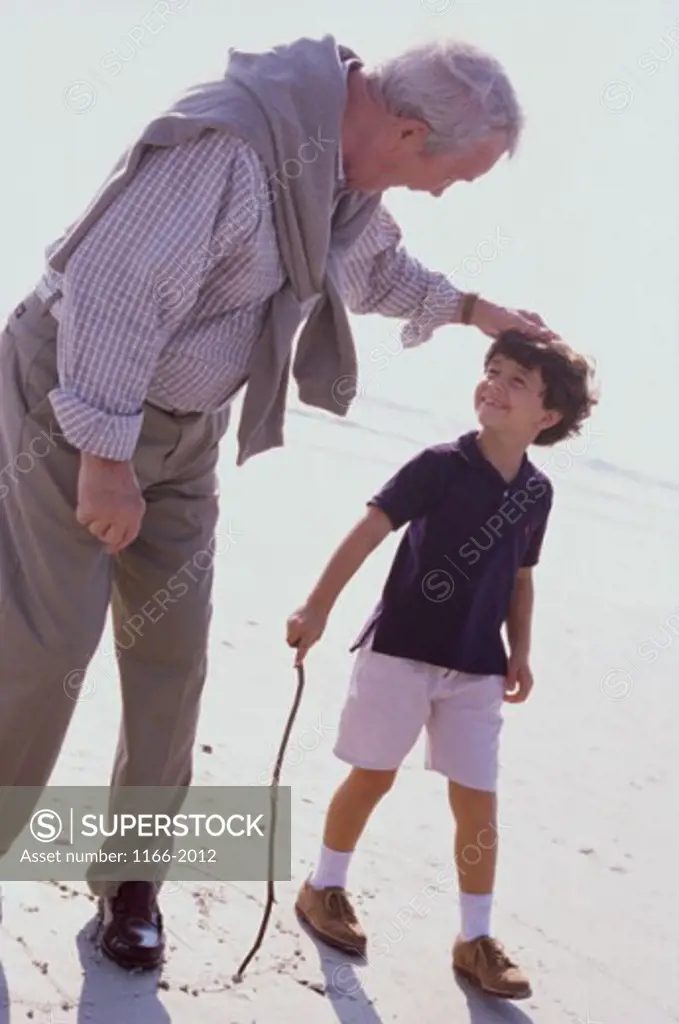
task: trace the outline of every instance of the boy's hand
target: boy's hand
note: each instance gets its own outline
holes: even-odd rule
[[[505,702],[512,703],[521,703],[527,699],[533,687],[533,678],[526,655],[521,653],[510,654],[505,683]]]
[[[320,608],[308,604],[303,606],[292,614],[287,621],[287,643],[292,647],[296,647],[295,667],[300,666],[309,650],[322,636],[327,622],[327,614]]]

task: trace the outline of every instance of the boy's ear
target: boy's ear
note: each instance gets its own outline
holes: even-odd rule
[[[545,411],[542,417],[542,430],[553,427],[563,419],[563,413],[556,410],[545,410]]]

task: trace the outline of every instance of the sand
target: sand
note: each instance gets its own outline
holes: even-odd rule
[[[571,466],[558,483],[562,506],[539,575],[534,647],[535,693],[524,707],[507,709],[500,798],[500,859],[493,928],[532,976],[534,996],[516,1005],[488,999],[455,982],[449,964],[457,920],[456,894],[451,879],[451,830],[443,780],[422,770],[422,744],[411,753],[393,791],[375,813],[351,869],[350,885],[371,941],[370,963],[358,966],[313,942],[292,912],[295,891],[314,861],[328,799],[345,769],[332,755],[332,744],[351,661],[347,646],[370,609],[397,538],[389,539],[342,596],[324,638],[308,657],[306,691],[289,747],[282,781],[293,788],[293,878],[276,884],[278,899],[263,947],[239,986],[231,977],[254,940],[263,908],[266,883],[168,884],[162,898],[169,954],[161,975],[128,975],[101,958],[91,938],[95,906],[84,883],[4,883],[0,1022],[142,1024],[200,1020],[202,1024],[297,1024],[305,1014],[317,1024],[480,1022],[615,1024],[679,1021],[678,940],[674,894],[677,841],[672,833],[677,782],[673,719],[678,644],[668,647],[651,667],[627,655],[672,610],[663,591],[630,602],[616,574],[630,570],[615,544],[617,523],[583,467]],[[259,784],[268,778],[296,684],[291,655],[283,641],[286,616],[303,597],[337,541],[404,452],[329,426],[324,421],[292,416],[288,449],[235,470],[231,441],[222,454],[222,511],[209,677],[195,752],[195,782],[202,784]],[[107,635],[92,666],[52,783],[107,784],[120,708]],[[590,543],[585,552],[573,539],[586,526]],[[624,663],[627,676],[608,675]]]

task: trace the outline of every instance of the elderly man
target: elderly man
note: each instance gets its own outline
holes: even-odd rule
[[[60,753],[82,677],[99,643],[111,604],[124,708],[110,794],[132,786],[187,787],[192,778],[192,751],[205,676],[212,578],[209,560],[217,516],[215,467],[234,396],[243,391],[237,464],[282,444],[287,385],[292,372],[303,402],[345,416],[358,372],[346,310],[404,319],[403,346],[422,344],[439,325],[464,322],[491,336],[506,328],[553,337],[538,315],[506,309],[475,295],[464,295],[444,275],[427,270],[401,247],[399,228],[382,204],[383,191],[398,186],[440,197],[450,185],[479,178],[516,147],[523,121],[512,86],[496,60],[465,44],[441,43],[415,48],[372,71],[350,50],[330,38],[304,39],[258,54],[232,51],[224,79],[195,88],[143,130],[80,219],[48,251],[45,276],[10,316],[0,345],[0,497],[0,786],[45,786]],[[87,880],[98,895],[103,952],[124,968],[154,968],[162,962],[165,935],[157,895],[162,880],[103,882],[90,873]],[[128,625],[152,597],[164,613],[133,632]],[[26,822],[1,810],[4,849]],[[201,572],[189,567],[201,552]]]

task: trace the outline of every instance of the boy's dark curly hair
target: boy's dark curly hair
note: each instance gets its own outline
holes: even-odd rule
[[[546,410],[555,410],[562,414],[562,419],[554,426],[544,429],[532,443],[539,446],[549,446],[581,433],[583,424],[599,401],[599,393],[594,381],[594,361],[575,351],[562,340],[548,341],[530,338],[515,330],[502,332],[492,343],[485,354],[484,369],[498,355],[511,359],[528,370],[539,369],[544,383],[543,404]]]

